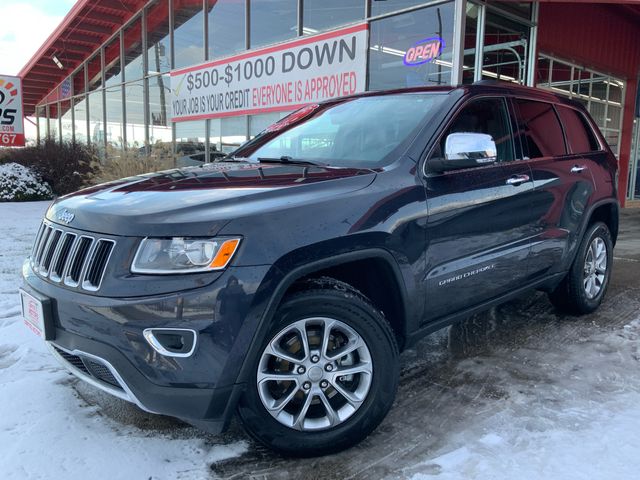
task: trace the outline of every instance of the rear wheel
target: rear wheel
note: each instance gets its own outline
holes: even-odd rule
[[[575,259],[567,275],[556,289],[549,296],[552,303],[562,311],[574,314],[584,314],[593,312],[598,308],[604,297],[609,283],[613,257],[613,243],[608,227],[603,222],[598,222],[589,226],[580,245]]]
[[[239,405],[239,413],[245,427],[252,436],[267,446],[284,454],[298,456],[316,456],[345,449],[366,437],[382,420],[391,406],[394,399],[399,377],[398,350],[393,333],[381,313],[361,294],[346,284],[330,279],[310,282],[310,289],[295,294],[284,301],[276,315],[276,323],[261,348],[254,370],[253,380]]]

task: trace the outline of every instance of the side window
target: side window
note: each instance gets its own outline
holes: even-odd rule
[[[552,105],[548,103],[521,99],[516,99],[515,103],[517,107],[519,133],[524,153],[524,155],[532,159],[542,157],[566,155],[566,150],[562,128],[557,116]]]
[[[588,123],[583,114],[571,108],[561,106],[557,106],[557,110],[559,114],[565,129],[568,144],[572,153],[585,153],[599,150],[600,148],[591,128]]]
[[[482,133],[490,135],[496,144],[498,162],[514,161],[513,140],[510,127],[509,118],[504,99],[498,98],[485,98],[473,100],[460,111],[449,128],[441,138],[440,144],[433,155],[443,157],[444,149],[444,144],[448,135],[452,133]]]

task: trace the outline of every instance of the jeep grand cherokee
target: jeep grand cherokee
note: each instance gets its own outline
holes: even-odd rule
[[[583,106],[549,93],[513,85],[482,83],[458,88],[421,88],[363,94],[306,106],[266,129],[228,156],[210,164],[138,176],[89,188],[56,200],[48,210],[23,271],[25,288],[20,292],[26,324],[45,339],[54,355],[76,376],[147,411],[175,416],[209,431],[222,431],[236,410],[250,435],[272,448],[291,455],[317,455],[343,449],[365,438],[381,421],[391,407],[399,380],[399,352],[429,333],[531,289],[544,289],[558,308],[578,314],[591,312],[601,304],[610,279],[613,246],[618,232],[617,161]]]

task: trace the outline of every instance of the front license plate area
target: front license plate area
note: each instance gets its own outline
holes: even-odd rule
[[[28,328],[35,334],[48,341],[54,339],[54,329],[51,311],[51,303],[50,299],[44,297],[32,295],[21,288],[19,291],[21,304],[23,321]]]

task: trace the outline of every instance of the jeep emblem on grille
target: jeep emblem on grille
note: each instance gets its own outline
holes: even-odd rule
[[[75,215],[67,210],[68,209],[64,209],[64,210],[58,213],[56,217],[60,221],[66,224],[68,224],[72,222],[75,217]]]

